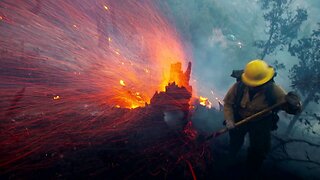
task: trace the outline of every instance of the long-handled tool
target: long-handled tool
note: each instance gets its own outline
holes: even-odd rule
[[[236,128],[257,118],[265,115],[269,113],[273,110],[285,104],[286,102],[287,101],[283,101],[275,104],[259,112],[240,121],[236,123],[235,124],[235,128]],[[211,139],[219,136],[229,131],[229,129],[227,128],[223,128],[213,133],[206,138],[206,140],[210,140]]]

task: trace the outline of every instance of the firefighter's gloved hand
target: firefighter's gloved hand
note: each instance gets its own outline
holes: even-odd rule
[[[296,93],[292,92],[289,92],[285,97],[286,103],[287,101],[288,109],[288,113],[293,114],[297,114],[301,112],[302,110],[302,104],[299,97]]]
[[[225,120],[226,124],[227,129],[231,130],[229,129],[234,129],[235,128],[235,124],[234,121],[230,120],[226,120],[226,122]]]

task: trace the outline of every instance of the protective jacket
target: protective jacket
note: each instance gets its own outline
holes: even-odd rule
[[[251,97],[250,98],[249,87],[245,86],[241,88],[243,88],[243,94],[239,104],[237,108],[235,109],[237,95],[237,89],[240,85],[241,82],[237,82],[230,88],[226,95],[224,99],[224,116],[226,121],[231,121],[236,122],[240,120],[250,116],[258,112],[263,110],[271,105],[270,100],[266,99],[271,97],[267,97],[267,88],[261,87],[262,88]],[[285,100],[286,92],[278,85],[274,83],[271,83],[270,86],[272,92],[271,93],[273,100],[274,104]],[[288,111],[288,107],[284,106],[280,108],[283,110]]]

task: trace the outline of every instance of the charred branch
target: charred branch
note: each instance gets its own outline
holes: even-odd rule
[[[320,146],[320,144],[313,143],[309,141],[300,139],[286,139],[273,135],[272,137],[279,142],[274,146],[272,147],[271,152],[270,158],[274,163],[289,162],[287,161],[302,163],[307,163],[312,164],[318,166],[315,168],[320,168],[320,162],[312,159],[307,151],[305,151],[305,158],[301,158],[291,157],[288,152],[287,149],[287,145],[293,143],[303,143],[313,147],[319,148]]]

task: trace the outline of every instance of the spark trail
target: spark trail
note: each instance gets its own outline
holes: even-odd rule
[[[170,64],[179,61],[186,65],[185,61],[188,56],[184,50],[184,45],[178,34],[153,1],[89,0],[4,0],[0,2],[0,86],[1,90],[0,103],[1,112],[0,133],[0,167],[4,169],[27,168],[23,164],[23,160],[34,154],[56,154],[58,158],[63,158],[63,153],[58,153],[64,148],[69,147],[86,146],[99,143],[98,139],[102,138],[111,140],[115,132],[120,132],[127,122],[133,123],[137,117],[150,116],[145,113],[124,113],[130,110],[121,108],[136,108],[148,103],[155,91],[162,90],[168,82]]]

